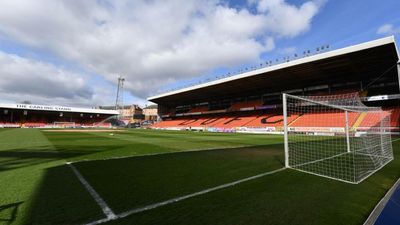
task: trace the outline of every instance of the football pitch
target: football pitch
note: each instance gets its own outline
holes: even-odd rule
[[[117,132],[111,130],[107,132],[52,132],[36,129],[0,129],[0,224],[108,224],[169,224],[173,225],[202,224],[218,225],[313,224],[363,224],[375,206],[400,176],[400,141],[393,141],[393,148],[395,159],[379,171],[358,185],[350,184],[316,176],[289,169],[282,169],[284,165],[283,136],[273,135],[144,130],[130,129]],[[104,211],[104,204],[109,210],[117,219],[107,219],[107,215]],[[93,190],[101,202],[93,196]]]

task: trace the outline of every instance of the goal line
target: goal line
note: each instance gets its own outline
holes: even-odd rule
[[[360,155],[373,157],[377,157],[389,159],[393,159],[391,158],[386,156],[374,154],[361,153],[362,150],[365,150],[363,149],[359,150],[354,152],[345,152],[341,153],[331,156],[324,158],[303,163],[290,166],[292,168],[300,167],[305,165],[312,164],[327,160],[342,156],[343,155],[349,154],[349,155],[353,154],[354,155]]]
[[[297,164],[289,167],[292,168],[296,169],[296,167],[300,167],[306,165],[317,163],[323,161],[335,158],[343,155],[350,154],[352,153],[344,152],[343,153],[339,153],[339,154],[324,158],[308,162],[306,162],[301,164]]]

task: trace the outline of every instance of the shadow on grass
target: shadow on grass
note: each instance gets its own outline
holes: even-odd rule
[[[15,221],[18,211],[19,206],[23,203],[22,201],[20,202],[18,202],[0,206],[0,215],[4,215],[4,214],[8,215],[6,217],[0,216],[0,222],[4,222],[4,224],[11,224]]]
[[[80,224],[104,217],[101,210],[89,194],[76,177],[70,168],[66,164],[61,166],[53,167],[46,170],[41,180],[34,193],[26,214],[23,219],[23,224],[36,225],[46,225],[55,224],[59,225],[68,224]]]
[[[42,225],[53,224],[80,224],[103,218],[104,216],[100,209],[92,198],[76,177],[68,166],[63,165],[46,169],[38,185],[23,217],[23,224],[28,224],[33,225],[38,224]],[[177,166],[176,171],[186,174],[182,169],[186,167],[195,169],[200,166],[203,171],[197,171],[206,184],[210,182],[209,186],[214,186],[213,178],[207,178],[216,171],[206,165],[212,165],[222,170],[227,166],[226,171],[234,173],[230,179],[220,181],[219,176],[213,176],[218,184],[226,182],[237,177],[245,176],[258,172],[257,170],[264,171],[264,162],[262,159],[262,150],[272,150],[264,153],[264,157],[281,158],[274,167],[279,167],[282,162],[282,144],[277,145],[253,146],[243,148],[231,149],[221,149],[209,151],[191,152],[153,156],[145,156],[152,158],[176,158],[165,166]],[[117,165],[124,161],[128,161],[124,170],[129,174],[134,172],[139,174],[140,177],[146,178],[147,170],[150,170],[149,166],[160,169],[156,159],[154,166],[148,159],[140,157],[135,157],[127,159],[99,161],[102,165],[94,169],[98,175],[103,177],[101,180],[105,181],[108,174],[111,174],[113,178],[117,175],[113,172],[116,168],[104,166],[103,162],[113,162]],[[64,145],[57,145],[58,152],[59,156],[50,154],[43,154],[47,157],[36,157],[39,159],[43,159],[53,160],[57,158],[67,158],[89,154],[121,148],[121,146],[114,145],[110,146],[101,146],[89,147]],[[121,194],[131,195],[132,190],[127,185],[127,191],[123,190],[119,193],[114,195],[114,191],[125,186],[121,183],[107,182],[107,185],[111,185],[111,189],[107,189],[113,196],[121,196],[124,198]],[[249,171],[235,171],[228,168],[242,168],[246,164],[253,164],[254,168],[249,168]],[[195,155],[198,163],[191,161],[189,155]],[[126,199],[122,199],[129,208],[132,203]],[[135,171],[129,170],[138,168],[143,164],[143,170]],[[230,159],[228,151],[237,156],[233,159]],[[188,177],[192,177],[191,173],[196,171],[187,170]],[[206,164],[210,155],[214,160]],[[141,165],[129,165],[131,162],[139,163]],[[187,180],[183,180],[185,183],[181,186],[185,188]],[[154,186],[154,182],[149,182],[149,186]],[[195,190],[199,189],[196,185],[192,185]],[[124,169],[125,164],[117,166]],[[35,158],[34,155],[27,158],[28,159]],[[142,198],[148,198],[144,194]],[[81,164],[88,164],[85,161]],[[154,177],[156,180],[161,178]],[[124,182],[130,182],[125,179]],[[172,173],[173,178],[175,173]],[[99,191],[96,186],[96,191]]]
[[[116,212],[123,212],[133,208],[137,208],[200,191],[270,171],[283,167],[283,157],[282,144],[277,145],[255,146],[237,148],[221,149],[198,151],[192,151],[124,158],[109,160],[89,161],[74,164],[84,177],[109,205]]]
[[[44,145],[43,148],[39,147],[35,147],[34,149],[20,149],[6,150],[0,151],[0,172],[3,171],[20,168],[63,159],[67,159],[96,153],[106,151],[117,149],[122,146],[87,146],[83,147],[75,146],[56,146],[56,150],[46,148]]]

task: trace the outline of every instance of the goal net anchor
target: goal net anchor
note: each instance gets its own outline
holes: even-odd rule
[[[390,132],[390,114],[377,107],[368,107],[362,103],[357,93],[350,94],[321,96],[298,96],[283,94],[284,137],[285,159],[285,167],[324,177],[355,184],[360,183],[391,161],[393,157]]]

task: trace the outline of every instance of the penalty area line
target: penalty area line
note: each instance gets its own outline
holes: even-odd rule
[[[278,169],[271,171],[270,171],[253,176],[242,179],[232,182],[221,185],[190,194],[174,198],[164,201],[152,204],[139,208],[132,209],[125,212],[123,212],[119,214],[117,214],[115,218],[106,218],[98,220],[85,224],[86,225],[95,225],[104,223],[109,221],[123,218],[128,216],[134,214],[154,209],[163,206],[175,203],[183,200],[202,195],[215,191],[230,187],[245,182],[259,178],[276,173],[282,171],[286,169],[285,167]]]
[[[76,176],[90,194],[96,202],[99,205],[103,212],[106,216],[107,221],[109,220],[116,219],[117,217],[110,207],[107,204],[100,196],[95,190],[86,180],[81,174],[78,170],[72,163],[68,162],[67,164],[72,170]]]

